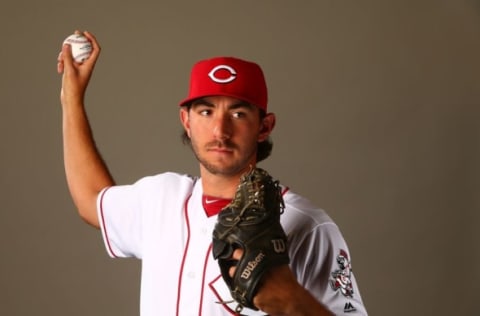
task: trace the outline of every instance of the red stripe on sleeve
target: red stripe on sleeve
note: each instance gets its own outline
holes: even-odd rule
[[[103,199],[106,192],[106,191],[111,188],[109,187],[102,191],[100,198],[100,204],[99,202],[101,221],[102,225],[108,250],[110,253],[112,257],[117,258],[119,258],[118,257],[113,250],[111,246],[106,227],[104,214],[103,207]]]

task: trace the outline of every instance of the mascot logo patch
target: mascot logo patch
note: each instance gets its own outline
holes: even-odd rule
[[[347,254],[344,250],[340,250],[340,254],[337,257],[337,261],[339,268],[331,273],[331,277],[330,284],[334,291],[340,291],[344,296],[349,297],[353,297],[353,288],[351,278],[352,269],[351,268],[351,264]]]

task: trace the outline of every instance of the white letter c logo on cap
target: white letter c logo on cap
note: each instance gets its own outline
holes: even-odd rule
[[[221,83],[228,83],[236,79],[236,72],[232,67],[225,65],[219,65],[215,67],[208,73],[208,75],[214,82]],[[225,70],[229,72],[230,76],[224,79],[216,77],[216,72],[220,70]]]

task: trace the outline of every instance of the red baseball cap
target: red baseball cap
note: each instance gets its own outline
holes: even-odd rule
[[[181,102],[180,107],[198,98],[217,95],[228,96],[236,98],[254,105],[265,111],[267,110],[268,97],[267,88],[263,72],[261,68],[258,64],[248,61],[233,57],[217,57],[209,59],[202,60],[194,64],[191,72],[189,92],[188,97]]]

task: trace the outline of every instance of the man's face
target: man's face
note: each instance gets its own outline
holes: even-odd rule
[[[260,121],[259,108],[234,98],[222,96],[204,97],[194,102],[189,110],[181,109],[181,121],[191,141],[192,148],[201,166],[201,172],[208,172],[215,175],[234,176],[244,172],[255,165],[256,157],[257,143],[266,139],[274,126],[274,117],[271,113],[264,119]]]

